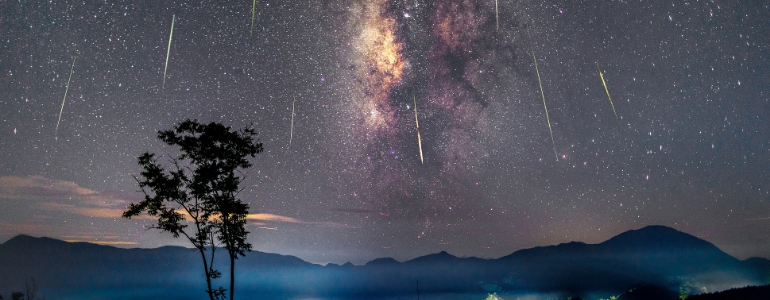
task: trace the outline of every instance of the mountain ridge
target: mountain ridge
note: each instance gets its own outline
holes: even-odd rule
[[[237,293],[260,293],[282,298],[302,296],[348,299],[377,296],[385,298],[413,293],[415,284],[419,280],[421,293],[475,293],[498,292],[560,293],[572,295],[585,295],[592,293],[616,294],[637,286],[650,285],[674,291],[685,285],[710,291],[760,283],[770,275],[770,260],[758,258],[741,261],[720,250],[711,243],[671,228],[660,226],[648,226],[640,229],[627,231],[598,244],[575,242],[519,250],[494,260],[471,257],[458,257],[444,251],[400,262],[392,258],[378,258],[361,265],[314,264],[293,256],[254,251],[237,260],[236,269],[239,285]],[[127,289],[158,290],[159,284],[175,293],[155,296],[172,299],[181,299],[200,296],[195,293],[203,284],[198,252],[179,246],[166,246],[158,248],[124,248],[80,242],[72,243],[45,237],[38,238],[25,235],[19,235],[0,245],[0,295],[12,288],[9,284],[19,278],[35,277],[41,285],[63,295],[73,295],[72,299],[81,297],[84,290],[101,290],[120,295]],[[215,268],[225,270],[223,252],[218,251]],[[107,295],[99,298],[121,298]]]
[[[590,244],[578,241],[571,241],[554,245],[538,246],[517,250],[507,255],[502,256],[498,258],[481,258],[473,256],[464,257],[460,257],[453,255],[445,250],[416,257],[402,262],[389,257],[381,257],[373,259],[361,265],[353,265],[356,266],[363,266],[378,260],[387,259],[400,263],[404,263],[421,259],[427,257],[431,257],[439,255],[447,255],[453,258],[466,259],[470,258],[472,259],[489,260],[500,259],[511,256],[520,252],[527,252],[538,249],[538,250],[555,248],[561,250],[567,249],[570,247],[580,247],[585,246],[600,245],[608,243],[617,243],[617,241],[628,239],[628,236],[644,232],[643,236],[648,236],[650,231],[657,231],[662,230],[679,234],[683,237],[688,237],[695,241],[701,242],[705,246],[719,248],[709,242],[672,228],[660,225],[650,225],[638,229],[634,229],[623,232],[604,241],[596,244]],[[192,250],[193,248],[172,245],[162,246],[154,248],[143,248],[139,247],[131,248],[125,248],[86,242],[85,241],[71,242],[43,236],[37,237],[25,234],[19,234],[0,244],[0,247],[6,246],[10,244],[16,244],[20,242],[45,241],[55,242],[60,244],[81,245],[91,245],[101,247],[108,247],[117,249],[134,250],[150,250],[168,248],[188,249]],[[756,257],[751,257],[744,260],[761,259],[770,261],[768,258]],[[272,253],[268,254],[296,257],[295,258],[302,259],[295,256]],[[269,252],[253,251],[267,254]],[[637,238],[630,240],[639,240]]]

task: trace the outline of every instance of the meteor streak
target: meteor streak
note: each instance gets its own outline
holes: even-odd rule
[[[290,141],[289,146],[291,146],[291,144],[293,136],[293,131],[294,115],[296,98],[294,98],[294,100],[292,103],[292,107],[291,122],[290,137]]]
[[[554,148],[554,153],[556,157],[556,158],[558,162],[558,154],[556,153],[555,142],[553,136],[552,128],[551,125],[547,108],[543,90],[541,79],[534,51],[532,52],[538,78],[539,85],[546,115],[548,125],[550,134]]]
[[[613,103],[611,99],[610,92],[609,94],[608,88],[604,79],[603,74],[597,62],[596,64],[598,69],[599,69],[599,74],[603,84],[608,97],[610,103],[612,107],[614,113],[616,117],[617,120],[618,118],[618,117]]]
[[[73,62],[71,66],[71,70],[69,76],[65,90],[65,92],[60,110],[60,112],[57,123],[55,131],[55,140],[58,140],[58,128],[60,123],[64,105],[66,100],[66,98],[72,75],[74,70],[74,66],[76,58],[73,58]]]
[[[174,27],[175,15],[172,16],[172,21],[170,33],[167,50],[167,55],[164,70],[163,83],[162,87],[164,88],[165,87],[166,73],[169,58],[170,54],[170,49],[172,40],[173,32]]]
[[[495,0],[495,4],[496,20],[496,30],[499,30],[499,22],[498,5],[498,0]]]
[[[256,0],[253,0],[252,13],[251,23],[250,36],[253,35],[254,22],[255,16]]]
[[[416,97],[413,96],[415,116],[415,121],[417,130],[418,144],[421,162],[422,163],[424,164],[423,153],[422,154],[421,143],[421,138],[419,129],[418,116],[416,102]]]

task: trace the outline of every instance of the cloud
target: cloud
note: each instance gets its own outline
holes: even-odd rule
[[[264,213],[260,213],[258,214],[248,214],[247,217],[248,220],[269,221],[283,222],[294,223],[305,223],[295,218],[271,214]]]
[[[41,206],[44,210],[53,211],[61,211],[88,217],[107,218],[121,218],[123,213],[124,209],[113,208],[91,207],[81,207],[73,205],[48,202],[46,203],[42,203]]]
[[[92,240],[70,239],[65,239],[64,242],[75,243],[81,242],[88,243],[102,245],[118,246],[129,245],[134,245],[138,244],[137,242],[127,241],[112,241],[96,240]]]
[[[41,176],[20,177],[14,176],[4,176],[0,178],[0,198],[9,199],[20,199],[30,197],[42,197],[46,198],[51,197],[88,196],[97,195],[96,191],[81,187],[73,182],[52,180]]]
[[[313,225],[321,227],[348,228],[352,226],[340,223],[332,222],[313,222],[305,221],[290,217],[272,214],[264,213],[259,213],[257,214],[247,214],[247,220],[261,221],[263,222],[257,222],[258,225],[264,225],[264,222],[274,222],[289,223],[300,224]]]
[[[18,176],[1,176],[0,181],[0,200],[11,201],[9,208],[16,208],[18,213],[36,210],[35,215],[42,218],[50,218],[63,213],[96,218],[110,218],[115,219],[120,218],[128,203],[140,201],[142,197],[136,193],[132,193],[121,191],[98,191],[83,187],[74,182],[51,179],[41,176],[22,177]],[[11,211],[0,215],[6,217],[12,216],[15,212]],[[144,218],[149,216],[139,216]]]
[[[118,246],[136,245],[136,242],[105,234],[105,222],[120,219],[129,202],[141,201],[141,194],[120,191],[98,191],[84,187],[74,182],[47,178],[42,176],[0,176],[0,221],[0,237],[4,238],[20,234],[27,234],[35,236],[47,236],[55,238],[65,236],[64,240],[71,242],[86,242],[98,244]],[[89,220],[90,226],[79,226],[73,227],[68,224],[84,222],[85,218]],[[143,214],[139,219],[152,218]],[[82,238],[84,234],[91,238]],[[67,237],[73,234],[80,235]],[[114,230],[109,233],[114,234]]]
[[[106,207],[113,206],[125,206],[128,202],[132,202],[140,200],[140,196],[135,193],[129,193],[121,191],[97,191],[83,187],[73,182],[51,179],[40,176],[19,177],[17,176],[2,176],[0,179],[0,199],[20,200],[24,199],[37,200],[43,200],[61,202],[79,202],[93,206],[101,206]]]
[[[52,232],[51,227],[46,225],[38,224],[28,224],[30,223],[21,224],[9,223],[0,221],[0,233],[5,235],[10,234],[47,234]]]
[[[111,235],[98,236],[92,235],[65,235],[61,236],[62,240],[66,242],[73,243],[82,242],[94,244],[105,245],[119,246],[124,245],[135,245],[139,243],[132,241],[121,240],[119,236]]]

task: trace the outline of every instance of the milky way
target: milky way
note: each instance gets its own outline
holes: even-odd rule
[[[509,37],[496,35],[488,6],[478,3],[436,3],[432,4],[388,1],[367,1],[353,4],[347,26],[351,49],[342,60],[351,62],[346,81],[357,83],[340,107],[345,113],[340,131],[348,134],[343,143],[338,144],[340,155],[354,161],[353,167],[342,171],[350,177],[340,176],[358,183],[358,189],[351,192],[351,204],[380,211],[392,218],[403,218],[425,223],[448,225],[447,218],[470,217],[476,205],[467,203],[466,199],[474,196],[466,188],[476,184],[474,177],[486,167],[496,143],[490,135],[506,129],[492,126],[505,123],[510,126],[509,118],[517,108],[507,103],[511,96],[503,96],[506,87],[519,85],[515,80],[502,74],[514,73],[515,50]],[[415,101],[421,105],[424,165],[419,161],[419,148],[414,144],[415,128],[411,125],[411,106]]]

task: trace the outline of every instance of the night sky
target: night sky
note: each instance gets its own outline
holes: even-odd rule
[[[0,243],[20,233],[135,248],[188,244],[156,230],[146,230],[153,220],[120,218],[127,205],[142,199],[135,177],[140,171],[136,158],[145,151],[173,155],[175,150],[160,143],[156,134],[188,118],[240,128],[253,124],[265,148],[247,171],[240,198],[250,204],[249,239],[255,250],[294,255],[314,263],[361,263],[383,256],[404,260],[444,250],[458,256],[499,257],[524,248],[576,241],[599,243],[621,232],[654,224],[669,226],[705,239],[738,258],[770,257],[770,46],[770,6],[764,1],[496,1],[354,0],[326,1],[257,1],[252,31],[252,1],[84,1],[11,1],[0,1]],[[421,164],[415,120],[416,102],[423,158]],[[164,73],[172,20],[174,25],[164,85]]]

